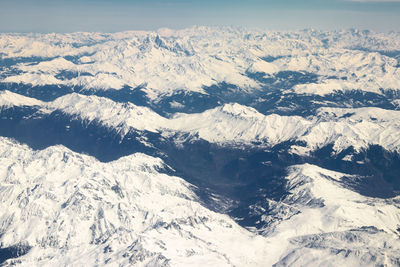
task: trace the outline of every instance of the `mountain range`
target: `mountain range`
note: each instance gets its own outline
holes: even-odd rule
[[[28,34],[0,33],[0,265],[9,266],[99,266],[193,266],[399,266],[400,257],[400,32],[383,33],[357,30],[325,31],[308,30],[279,32],[230,27],[195,27],[181,30],[161,29],[154,32],[135,31],[114,33]]]

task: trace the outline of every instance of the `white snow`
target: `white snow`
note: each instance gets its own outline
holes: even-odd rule
[[[226,215],[217,214],[201,206],[191,189],[191,185],[179,178],[160,173],[156,170],[163,166],[162,160],[141,154],[134,154],[110,163],[101,163],[91,157],[74,153],[61,146],[51,147],[41,151],[34,151],[25,146],[13,142],[5,138],[0,138],[0,226],[2,247],[24,244],[33,247],[29,253],[16,261],[21,265],[40,266],[68,265],[83,266],[103,265],[108,261],[114,265],[159,265],[183,266],[205,264],[215,266],[263,266],[268,253],[263,245],[265,241],[263,237],[255,235],[242,228]]]
[[[279,71],[279,67],[272,63],[267,62],[262,60],[259,60],[251,65],[251,67],[247,70],[253,73],[262,72],[266,74],[273,74]]]
[[[162,117],[147,107],[137,106],[131,103],[118,103],[106,98],[94,96],[87,96],[74,93],[60,97],[52,102],[42,102],[6,91],[5,95],[10,95],[9,101],[1,105],[32,105],[39,105],[43,112],[61,111],[72,116],[77,116],[84,120],[97,121],[106,126],[117,130],[123,138],[131,129],[143,131],[159,132],[166,136],[179,132],[185,132],[210,142],[225,145],[250,145],[254,142],[260,142],[265,146],[272,146],[287,141],[305,141],[307,146],[293,146],[290,152],[302,155],[330,144],[334,144],[333,149],[337,152],[352,146],[358,151],[371,145],[379,145],[390,151],[400,151],[400,111],[370,107],[362,108],[320,108],[315,116],[305,118],[298,116],[264,115],[252,108],[234,103],[225,105],[199,113],[191,114],[177,113],[171,118]],[[11,103],[15,99],[16,103]]]
[[[264,216],[263,220],[270,223],[268,227],[263,230],[270,243],[271,249],[279,255],[278,266],[292,265],[297,266],[312,266],[316,265],[337,266],[341,264],[356,266],[376,266],[374,261],[387,262],[388,266],[395,266],[399,259],[400,245],[397,229],[400,222],[400,198],[384,199],[365,197],[341,186],[342,177],[357,178],[350,175],[331,171],[309,164],[291,166],[287,177],[288,183],[287,188],[289,192],[288,196],[278,202],[271,201],[272,211]],[[374,227],[382,232],[368,235],[368,230],[364,227]],[[278,251],[286,251],[280,255]],[[356,231],[348,231],[352,229],[359,229]],[[345,250],[347,253],[338,253]]]
[[[101,97],[72,94],[57,99],[44,107],[52,109],[58,109],[68,114],[77,115],[84,119],[97,120],[109,127],[120,129],[122,135],[126,134],[130,128],[155,132],[188,132],[212,143],[227,144],[250,144],[258,140],[269,146],[292,140],[305,141],[310,151],[334,143],[334,149],[338,152],[352,145],[357,150],[367,147],[372,144],[379,145],[390,151],[400,151],[400,111],[386,110],[372,107],[355,109],[329,108],[321,108],[315,117],[304,118],[297,116],[263,115],[252,108],[237,104],[228,104],[196,114],[175,114],[170,120],[157,114],[148,108],[136,106],[130,103],[116,103],[111,100]]]
[[[126,85],[133,87],[146,84],[144,90],[155,102],[162,96],[180,90],[203,93],[203,87],[225,82],[246,91],[258,90],[261,84],[247,77],[246,72],[263,72],[267,74],[273,74],[280,71],[298,71],[315,73],[321,77],[316,84],[299,84],[291,90],[300,94],[328,94],[337,91],[359,90],[380,93],[380,88],[400,90],[400,73],[397,60],[372,51],[396,51],[400,45],[400,35],[396,33],[384,33],[342,31],[328,32],[308,30],[304,31],[280,32],[222,27],[194,27],[179,31],[162,28],[156,32],[134,31],[110,34],[92,33],[57,34],[0,34],[0,49],[4,58],[40,57],[40,64],[20,63],[15,66],[23,73],[5,75],[2,81],[36,85],[61,84],[72,86],[82,86],[89,89],[119,89]],[[62,70],[89,73],[93,76],[80,76],[66,80],[56,79],[57,72]],[[276,61],[266,63],[262,58],[267,56],[280,56]],[[67,56],[76,56],[76,63],[63,59]]]
[[[26,255],[6,261],[5,265],[38,266],[129,266],[398,266],[400,261],[400,196],[385,199],[364,196],[356,192],[346,181],[356,181],[363,178],[333,171],[309,164],[287,167],[287,194],[278,200],[265,199],[270,210],[261,216],[264,229],[243,229],[229,216],[211,211],[202,205],[191,184],[179,177],[165,174],[161,170],[167,167],[161,159],[138,153],[105,164],[89,156],[73,152],[62,146],[54,146],[41,150],[33,150],[8,138],[0,137],[0,248],[23,245],[33,247]],[[378,51],[399,51],[400,34],[352,30],[327,32],[311,30],[280,32],[229,27],[194,27],[181,30],[162,28],[155,32],[133,31],[116,33],[26,34],[0,33],[0,59],[16,59],[17,64],[0,68],[0,81],[36,85],[61,85],[101,90],[141,87],[153,103],[176,92],[194,92],[206,94],[204,87],[224,82],[250,94],[261,89],[263,84],[248,77],[247,73],[264,73],[267,78],[281,71],[309,72],[319,76],[316,82],[295,85],[288,93],[324,95],[352,90],[380,93],[384,90],[400,90],[400,75],[399,60]],[[175,142],[181,142],[180,138],[200,138],[222,146],[258,146],[265,149],[286,141],[302,141],[288,149],[292,153],[304,156],[331,143],[336,153],[351,146],[357,151],[372,145],[379,145],[388,150],[400,152],[400,111],[370,107],[360,108],[320,108],[315,116],[303,117],[298,116],[264,115],[250,107],[234,103],[224,105],[195,114],[176,113],[167,118],[146,107],[137,106],[131,103],[119,103],[107,98],[73,93],[45,102],[5,90],[0,92],[0,111],[21,107],[37,108],[41,116],[56,111],[90,122],[95,121],[118,132],[123,137],[132,130],[157,132],[166,137],[176,137]],[[174,101],[169,104],[175,108],[185,107],[185,102]],[[78,73],[69,79],[62,79],[62,72]],[[262,59],[269,56],[276,57],[271,63]],[[392,104],[400,108],[400,100],[393,100]],[[347,155],[343,160],[353,160],[352,155]]]
[[[158,266],[196,266],[205,264],[211,266],[242,266],[303,265],[322,264],[327,261],[331,265],[342,264],[360,266],[368,266],[384,262],[393,267],[399,258],[400,242],[396,230],[400,222],[399,198],[381,199],[365,197],[342,186],[341,181],[346,174],[331,171],[307,164],[289,167],[287,179],[289,195],[278,202],[270,201],[271,211],[262,218],[270,224],[257,235],[239,226],[227,216],[213,212],[200,205],[191,185],[180,178],[163,174],[158,171],[164,164],[161,160],[139,153],[108,163],[102,163],[91,157],[74,153],[61,146],[50,147],[37,152],[6,138],[0,137],[0,240],[2,247],[25,245],[33,247],[28,253],[16,259],[10,259],[6,263],[34,266],[72,265],[76,266],[101,265],[108,263],[113,265]],[[343,250],[347,253],[337,253]]]
[[[167,119],[159,115],[150,109],[146,107],[137,106],[130,103],[118,103],[106,98],[94,96],[86,96],[74,93],[59,98],[43,106],[44,107],[51,110],[58,109],[68,114],[80,116],[83,119],[91,121],[98,120],[106,126],[118,129],[123,136],[128,132],[130,127],[140,130],[144,130],[153,132],[157,132],[162,126],[166,124]]]
[[[45,104],[42,101],[32,98],[13,93],[7,90],[5,90],[0,92],[0,105],[1,109],[5,108],[9,108],[15,106],[41,106]]]

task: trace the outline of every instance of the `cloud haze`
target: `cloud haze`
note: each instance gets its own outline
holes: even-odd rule
[[[58,32],[91,31],[110,32],[128,30],[154,30],[162,27],[177,28],[189,27],[193,25],[230,25],[250,27],[257,27],[280,30],[285,29],[313,28],[320,29],[354,28],[380,30],[396,30],[400,28],[400,0],[334,0],[330,1],[308,0],[287,0],[283,1],[263,0],[249,0],[245,1],[235,0],[170,0],[166,1],[158,0],[116,0],[112,1],[102,0],[0,0],[0,31],[7,32]]]
[[[399,2],[400,4],[400,0],[348,0],[346,1],[353,2],[361,2],[361,3],[363,2],[368,3],[366,2],[373,3],[385,2],[389,3],[394,2]]]

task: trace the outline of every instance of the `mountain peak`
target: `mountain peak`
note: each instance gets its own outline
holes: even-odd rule
[[[42,101],[11,92],[7,90],[3,90],[5,91],[0,91],[0,106],[3,108],[7,108],[15,106],[42,106],[44,103]]]

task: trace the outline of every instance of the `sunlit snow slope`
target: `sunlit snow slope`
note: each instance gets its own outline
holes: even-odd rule
[[[41,113],[50,113],[57,110],[89,122],[96,121],[103,125],[112,129],[117,129],[123,138],[131,129],[154,132],[160,132],[165,135],[170,135],[174,132],[184,132],[208,141],[212,143],[227,144],[252,144],[252,142],[263,142],[265,146],[271,146],[287,141],[306,141],[306,147],[298,146],[292,147],[294,153],[302,153],[334,143],[334,149],[339,152],[351,146],[357,149],[365,148],[369,145],[379,145],[391,151],[400,151],[400,111],[394,110],[386,110],[372,107],[366,108],[319,108],[316,115],[305,118],[298,116],[264,115],[249,107],[234,103],[225,105],[196,114],[175,114],[171,119],[159,115],[147,107],[137,106],[131,103],[118,103],[103,97],[81,95],[74,93],[59,98],[51,102],[43,102],[7,91],[0,93],[0,105],[3,109],[14,106],[36,106]]]
[[[369,32],[351,31],[323,32],[310,30],[295,32],[281,32],[248,30],[233,28],[217,28],[196,27],[179,31],[139,32],[127,32],[111,34],[86,33],[66,34],[0,34],[1,55],[3,62],[11,67],[13,71],[8,68],[2,70],[2,82],[21,83],[31,84],[35,86],[48,85],[66,85],[72,87],[79,86],[88,89],[122,89],[125,85],[133,88],[141,87],[150,99],[160,99],[161,96],[181,90],[188,92],[206,93],[205,87],[223,83],[234,85],[244,91],[260,91],[269,80],[278,79],[289,73],[313,73],[317,78],[310,81],[299,81],[287,89],[301,94],[306,93],[324,95],[337,91],[360,90],[369,92],[380,93],[380,89],[400,90],[400,72],[398,66],[398,52],[400,45],[400,36],[396,33],[384,34]]]
[[[395,265],[399,263],[400,240],[397,229],[400,219],[398,198],[382,200],[363,197],[347,189],[341,182],[345,174],[329,171],[310,165],[295,166],[289,170],[288,181],[289,196],[275,203],[270,215],[263,218],[271,223],[262,235],[256,235],[239,226],[227,216],[213,212],[200,205],[189,184],[178,178],[159,173],[165,167],[161,160],[141,154],[136,154],[108,163],[101,163],[91,157],[74,153],[60,146],[52,147],[42,151],[35,151],[1,137],[0,166],[1,243],[3,247],[24,247],[26,255],[7,262],[28,265],[54,266],[54,264],[83,266],[109,263],[113,265],[123,264],[181,266],[206,264],[216,266],[234,265],[245,266],[263,266],[275,263],[284,264],[288,262],[322,264],[329,259],[331,265],[349,262],[362,265],[384,262]],[[338,254],[336,250],[347,250]]]
[[[400,266],[400,34],[353,30],[327,31],[306,30],[281,32],[228,27],[194,27],[181,30],[162,29],[154,32],[134,31],[114,33],[28,34],[0,33],[0,265],[11,266],[275,266]]]

